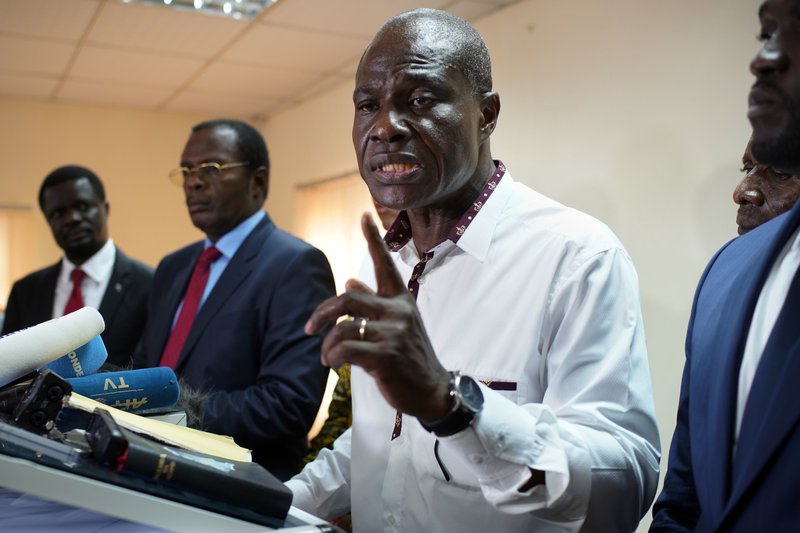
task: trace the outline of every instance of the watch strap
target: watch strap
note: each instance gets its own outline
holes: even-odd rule
[[[441,418],[432,422],[425,423],[420,419],[420,423],[424,429],[439,436],[448,436],[453,435],[465,429],[470,425],[476,414],[475,412],[468,409],[461,400],[457,390],[458,380],[462,378],[461,374],[457,371],[451,371],[450,388],[450,395],[453,399],[453,406],[449,412]]]

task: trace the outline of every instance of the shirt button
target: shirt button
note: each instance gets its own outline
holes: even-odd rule
[[[483,456],[479,454],[470,454],[468,457],[469,461],[473,463],[474,464],[481,464],[485,461],[484,460]]]
[[[389,525],[395,525],[396,521],[395,517],[393,515],[389,514],[386,518],[387,521]]]

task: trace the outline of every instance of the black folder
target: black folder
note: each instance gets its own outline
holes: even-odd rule
[[[164,445],[132,433],[125,437],[137,441],[132,461],[127,467],[105,466],[93,456],[90,450],[39,435],[11,425],[0,419],[0,453],[126,488],[273,528],[304,525],[296,519],[287,518],[292,496],[289,488],[258,464],[229,461]],[[177,461],[171,479],[147,474],[152,457],[156,457],[156,466],[161,455],[165,461]],[[180,465],[192,464],[192,472]]]

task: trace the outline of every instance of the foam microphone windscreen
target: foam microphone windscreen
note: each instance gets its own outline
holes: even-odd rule
[[[57,359],[86,344],[105,330],[102,316],[95,308],[85,307],[74,312],[7,335],[0,338],[0,387],[5,385]]]
[[[120,410],[136,412],[151,409],[172,407],[177,403],[179,395],[179,387],[177,378],[173,370],[168,367],[155,367],[142,369],[100,373],[83,377],[66,379],[72,386],[74,392]]]
[[[69,378],[86,376],[96,373],[105,361],[107,357],[107,350],[102,340],[101,336],[98,335],[84,345],[49,363],[44,366],[64,378]]]

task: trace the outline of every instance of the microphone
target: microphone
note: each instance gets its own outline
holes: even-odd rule
[[[96,373],[105,361],[107,357],[107,350],[100,336],[98,335],[88,342],[65,355],[44,366],[64,378],[72,378],[86,376]]]
[[[96,308],[84,307],[74,312],[7,335],[0,338],[0,387],[18,379],[86,344],[104,330],[104,320]]]
[[[141,369],[99,373],[84,377],[70,378],[66,380],[72,385],[74,392],[114,408],[131,412],[137,412],[151,409],[172,407],[177,403],[179,396],[179,387],[178,380],[173,370],[169,367],[156,367]]]

